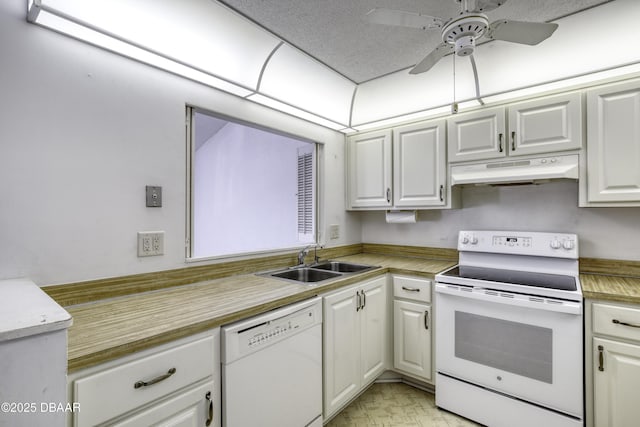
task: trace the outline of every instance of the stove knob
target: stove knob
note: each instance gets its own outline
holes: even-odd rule
[[[461,240],[462,244],[466,244],[469,243],[469,237],[467,236],[463,236]]]
[[[563,240],[563,245],[564,249],[568,250],[572,250],[574,247],[574,242],[571,240],[565,240],[564,242]]]
[[[561,248],[561,242],[559,240],[555,239],[550,242],[550,245],[552,249],[557,249]]]
[[[472,236],[470,242],[473,246],[474,245],[478,243],[478,238],[476,236]]]

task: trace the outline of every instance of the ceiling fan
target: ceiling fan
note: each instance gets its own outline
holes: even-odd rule
[[[559,24],[519,21],[502,19],[495,21],[490,24],[486,12],[493,10],[507,2],[507,0],[453,0],[460,4],[461,10],[459,15],[448,20],[422,14],[390,9],[376,8],[368,12],[366,17],[370,23],[425,29],[440,29],[442,42],[421,61],[410,70],[410,74],[416,74],[423,73],[429,70],[442,58],[446,55],[453,52],[459,57],[469,56],[472,64],[476,86],[476,96],[480,102],[477,71],[473,54],[477,41],[483,37],[488,40],[498,40],[529,45],[536,45],[550,37],[557,28]]]

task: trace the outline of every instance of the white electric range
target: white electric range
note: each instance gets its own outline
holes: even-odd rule
[[[436,338],[436,405],[486,425],[510,427],[556,427],[582,426],[584,418],[583,387],[583,299],[579,280],[578,259],[578,240],[576,234],[503,231],[460,231],[458,241],[459,265],[437,275],[435,288],[437,333]]]

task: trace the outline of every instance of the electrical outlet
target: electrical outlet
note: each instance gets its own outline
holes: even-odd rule
[[[338,239],[340,236],[339,225],[337,224],[333,224],[329,226],[329,238],[333,240],[334,239]]]
[[[138,232],[138,257],[155,256],[164,254],[164,231],[153,231],[149,232]]]

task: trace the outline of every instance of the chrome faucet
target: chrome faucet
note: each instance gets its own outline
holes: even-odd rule
[[[309,245],[304,248],[298,253],[298,265],[303,265],[307,254],[308,254],[309,250],[313,245]],[[316,247],[318,246],[316,245],[315,245]]]
[[[316,243],[317,244],[311,244],[302,249],[298,254],[298,265],[304,265],[304,262],[306,257],[309,252],[309,248],[314,247],[314,262],[318,264],[319,258],[317,252],[318,247],[322,248],[325,246],[320,245]]]

